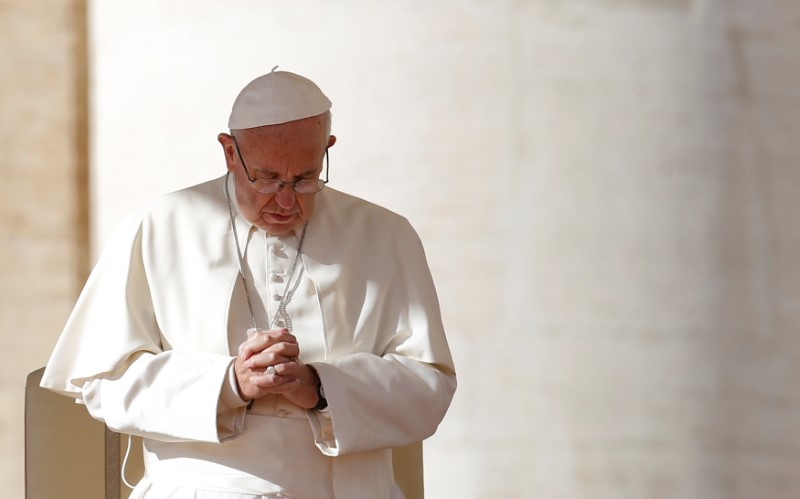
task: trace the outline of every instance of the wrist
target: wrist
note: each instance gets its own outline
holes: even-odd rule
[[[316,389],[317,398],[317,402],[313,408],[314,410],[319,411],[326,409],[328,407],[328,403],[325,394],[321,381],[315,368],[309,365],[308,367],[310,368],[313,375],[315,389]]]

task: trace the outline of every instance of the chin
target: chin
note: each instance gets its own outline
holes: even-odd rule
[[[300,223],[293,223],[279,224],[265,223],[259,226],[263,230],[269,234],[275,236],[283,236],[288,234],[292,232]]]

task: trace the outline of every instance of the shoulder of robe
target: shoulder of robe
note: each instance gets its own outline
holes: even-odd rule
[[[413,228],[405,217],[387,208],[361,198],[330,188],[326,187],[318,198],[314,218],[330,226],[335,226],[340,233],[355,229],[367,229],[374,234],[403,232],[410,229],[413,233]]]

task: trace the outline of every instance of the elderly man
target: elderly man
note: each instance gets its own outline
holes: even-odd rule
[[[50,359],[41,385],[84,403],[90,413],[116,431],[144,437],[145,474],[130,497],[222,499],[268,497],[369,499],[403,497],[393,478],[390,448],[407,445],[433,434],[449,406],[456,385],[454,367],[443,330],[436,294],[419,238],[404,218],[373,204],[323,186],[328,182],[329,150],[337,140],[331,133],[330,101],[313,82],[290,72],[274,71],[250,82],[236,98],[229,120],[230,133],[219,134],[227,167],[226,176],[161,197],[128,216],[118,227],[88,281]]]

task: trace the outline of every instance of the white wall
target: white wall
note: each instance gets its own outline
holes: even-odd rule
[[[331,186],[377,201],[409,217],[426,245],[460,375],[460,389],[438,434],[425,444],[427,497],[656,498],[786,498],[800,487],[800,399],[793,387],[800,377],[796,331],[800,318],[797,260],[800,232],[792,215],[800,208],[798,60],[800,7],[789,1],[737,0],[478,1],[296,2],[140,0],[92,4],[94,234],[97,249],[124,212],[157,194],[221,174],[224,167],[215,134],[224,130],[229,106],[242,84],[276,66],[310,76],[332,97],[337,146],[331,150]]]

